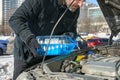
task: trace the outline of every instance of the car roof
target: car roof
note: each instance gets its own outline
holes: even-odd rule
[[[8,43],[8,40],[0,40],[0,43]]]
[[[96,39],[109,39],[107,38],[92,38],[90,39],[87,40]]]

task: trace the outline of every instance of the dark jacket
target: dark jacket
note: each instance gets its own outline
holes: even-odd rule
[[[15,45],[14,52],[14,56],[16,60],[22,60],[26,62],[31,62],[29,61],[34,60],[34,58],[27,46],[27,42],[32,36],[49,35],[50,35],[52,28],[53,30],[54,25],[58,19],[64,11],[66,8],[66,6],[61,4],[60,0],[26,0],[23,3],[15,12],[11,17],[9,21],[9,23],[11,27],[14,31],[16,34],[15,42],[14,47]],[[54,34],[61,34],[65,32],[71,32],[76,33],[77,21],[77,19],[79,15],[79,9],[78,9],[74,12],[70,12],[69,9],[62,19],[58,25],[54,32]]]

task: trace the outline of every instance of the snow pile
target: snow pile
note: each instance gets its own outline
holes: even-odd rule
[[[0,56],[0,80],[12,80],[13,72],[13,55],[8,55],[10,56]]]
[[[10,36],[0,36],[0,40],[6,40],[10,38]]]

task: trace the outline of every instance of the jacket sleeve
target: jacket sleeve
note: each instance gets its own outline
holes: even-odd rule
[[[37,9],[40,2],[38,3],[39,0],[24,0],[26,1],[22,3],[22,4],[15,12],[11,17],[9,20],[9,24],[12,29],[13,29],[17,36],[18,35],[21,39],[21,40],[25,42],[27,45],[27,42],[29,39],[30,38],[34,36],[35,36],[30,30],[28,24],[28,20],[32,17],[37,14],[38,9]],[[40,10],[40,7],[39,8]]]

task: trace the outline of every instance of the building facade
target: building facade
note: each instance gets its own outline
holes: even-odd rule
[[[25,0],[17,0],[16,3],[16,7],[18,8]]]
[[[3,20],[2,15],[3,15],[2,12],[3,12],[2,9],[3,8],[2,5],[2,0],[0,0],[0,25],[2,25],[2,18]]]
[[[3,23],[7,23],[7,22],[9,18],[9,14],[11,7],[11,1],[9,0],[3,0],[3,16],[2,14],[3,18]]]
[[[95,22],[100,22],[100,20],[96,20],[98,19],[102,18],[101,19],[101,22],[105,22],[105,20],[102,12],[100,8],[101,7],[91,7],[89,8],[88,9],[88,16],[93,22],[97,21]]]
[[[92,7],[88,8],[88,16],[91,20],[92,25],[94,26],[98,26],[99,31],[107,33],[110,33],[110,30],[106,21],[100,8],[101,7]],[[99,29],[99,27],[100,27],[100,28]]]
[[[10,17],[14,12],[22,3],[24,0],[2,0],[2,9],[1,9],[2,10],[1,13],[3,14],[1,16],[2,16],[2,19],[1,20],[3,20],[3,25],[9,22],[8,21]],[[1,7],[0,8],[1,8]]]
[[[78,32],[82,32],[95,33],[100,31],[105,32],[110,32],[109,29],[108,25],[106,21],[100,8],[99,5],[95,5],[91,3],[85,3],[81,9],[80,14],[80,18],[79,16],[80,20],[79,19],[80,23],[78,25]]]

